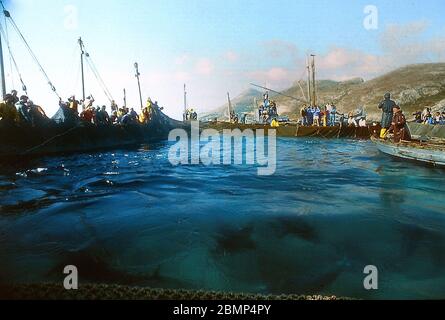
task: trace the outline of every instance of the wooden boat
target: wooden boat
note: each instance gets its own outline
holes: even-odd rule
[[[273,128],[269,125],[257,124],[237,124],[225,122],[218,122],[216,123],[210,123],[202,124],[200,128],[207,129],[215,129],[219,131],[226,129],[232,130],[237,129],[244,130],[248,129],[255,130],[261,129],[265,130],[265,134],[267,134],[268,130],[275,129],[278,137],[307,137],[334,138],[369,139],[374,132],[380,131],[380,126],[358,127],[337,126],[331,127],[301,126],[301,125],[289,123],[290,124],[281,124],[278,128]]]
[[[73,153],[93,151],[98,150],[137,145],[167,139],[170,131],[176,128],[186,128],[183,123],[172,119],[165,115],[158,109],[154,109],[151,121],[147,124],[109,125],[95,125],[88,123],[67,124],[67,123],[58,124],[54,120],[50,120],[44,125],[34,126],[21,126],[14,122],[0,121],[0,135],[3,139],[0,143],[0,157],[15,158],[23,156],[38,155],[46,155],[64,153]]]
[[[388,140],[384,140],[373,137],[371,139],[381,152],[396,158],[418,162],[435,166],[445,167],[445,141],[441,140],[432,140],[428,142],[423,142],[419,140],[411,141],[403,141],[399,143],[394,143]]]

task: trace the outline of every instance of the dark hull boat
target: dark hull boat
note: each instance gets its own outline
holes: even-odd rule
[[[414,161],[414,162],[441,167],[445,167],[445,141],[437,142],[428,142],[414,141],[395,143],[387,140],[383,140],[372,137],[371,139],[379,150],[383,153],[399,159]]]
[[[170,131],[176,128],[185,128],[183,123],[172,119],[162,113],[159,109],[155,109],[151,121],[147,124],[109,125],[94,125],[89,123],[75,122],[77,123],[67,122],[59,123],[53,119],[35,126],[21,125],[11,122],[0,120],[0,135],[2,138],[0,145],[0,157],[16,157],[34,155],[49,155],[53,154],[85,152],[103,149],[109,149],[128,146],[137,145],[144,143],[159,141],[167,139]]]
[[[272,128],[270,125],[252,124],[236,124],[224,122],[218,123],[211,123],[200,126],[204,129],[208,128],[220,131],[227,129],[238,129],[242,130],[249,129],[256,130],[261,129],[265,130],[265,134],[267,134],[268,130],[275,129],[278,137],[308,137],[333,138],[369,139],[374,132],[380,131],[380,126],[360,127],[350,127],[344,126],[326,127],[302,126],[295,124],[283,124],[276,128]]]

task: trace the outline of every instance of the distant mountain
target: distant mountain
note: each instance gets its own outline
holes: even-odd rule
[[[368,81],[364,81],[361,79],[354,79],[342,82],[329,81],[321,81],[317,82],[317,86],[319,103],[324,104],[330,102],[334,102],[337,106],[339,110],[346,113],[361,107],[367,112],[368,118],[378,120],[382,112],[377,107],[386,92],[390,92],[394,100],[401,106],[405,113],[411,117],[411,114],[417,110],[422,110],[427,106],[431,107],[436,110],[440,110],[445,108],[445,63],[434,63],[432,64],[421,64],[409,65]],[[281,108],[281,112],[297,117],[302,104],[285,97],[277,97],[276,99]],[[284,92],[285,94],[301,96],[301,90],[297,84]]]
[[[445,63],[432,63],[410,65],[403,67],[376,78],[368,81],[358,78],[345,81],[321,80],[316,82],[318,104],[325,104],[331,102],[335,103],[340,111],[344,113],[355,110],[360,107],[364,109],[369,119],[380,120],[381,111],[377,107],[386,92],[390,92],[394,100],[401,106],[405,113],[410,117],[412,113],[418,110],[423,110],[427,105],[435,110],[445,110]],[[236,106],[235,110],[238,114],[242,112],[255,113],[253,101],[255,96],[260,102],[263,92],[253,89],[244,92],[233,100],[232,105]],[[272,98],[277,101],[279,113],[288,115],[292,118],[298,118],[302,102],[284,96],[276,95]],[[295,82],[292,87],[282,92],[283,94],[303,99],[300,86]],[[212,113],[214,117],[221,117],[227,114],[227,104]],[[306,82],[299,83],[307,96]]]

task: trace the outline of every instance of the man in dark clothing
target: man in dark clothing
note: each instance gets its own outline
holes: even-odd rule
[[[407,123],[406,118],[402,112],[400,107],[398,106],[394,106],[393,111],[393,117],[391,125],[388,131],[390,134],[391,132],[395,135],[393,139],[394,143],[398,143],[402,140],[409,141],[411,140],[411,136],[409,132],[409,130],[406,126]]]
[[[393,109],[396,105],[396,104],[392,99],[391,101],[391,97],[390,93],[386,93],[384,97],[384,100],[378,105],[379,109],[382,109],[383,114],[382,115],[381,127],[382,127],[381,137],[385,137],[384,136],[386,132],[390,127],[392,122],[393,114]]]

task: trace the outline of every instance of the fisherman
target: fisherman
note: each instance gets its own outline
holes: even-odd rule
[[[335,105],[332,102],[331,104],[331,110],[329,114],[329,118],[330,126],[335,126],[336,122],[337,109]]]
[[[424,122],[425,123],[427,119],[427,116],[430,114],[431,110],[429,107],[425,107],[423,111],[422,110],[422,114],[421,116],[422,122]]]
[[[432,124],[434,124],[434,120],[432,115],[429,110],[424,118],[424,124],[434,125]]]
[[[84,111],[90,108],[93,108],[93,103],[94,105],[95,100],[92,96],[88,96],[83,102],[82,100],[82,111]]]
[[[269,94],[267,90],[266,92],[263,96],[264,106],[266,108],[268,108],[270,104],[269,98]]]
[[[26,95],[22,95],[19,100],[20,101],[16,103],[16,107],[18,111],[20,121],[31,124],[32,122],[32,118],[31,118],[29,105],[27,103],[29,99]]]
[[[146,107],[144,108],[143,108],[139,117],[139,122],[144,124],[149,122],[150,118],[150,115],[147,107]],[[188,111],[187,109],[187,113],[185,115],[185,119],[188,120],[188,114],[187,116]]]
[[[418,112],[413,113],[414,118],[414,122],[416,123],[420,123],[424,122],[422,120],[422,112],[420,111],[416,111]]]
[[[361,127],[367,127],[366,117],[361,117],[359,121],[359,122],[358,126]]]
[[[68,99],[69,105],[69,109],[71,109],[77,116],[79,113],[78,109],[79,105],[79,101],[76,100],[75,95],[73,95]]]
[[[133,109],[135,108],[131,108],[130,111],[130,113],[129,114],[132,122],[139,122],[139,116],[135,110]]]
[[[307,124],[307,109],[306,105],[302,105],[304,106],[300,109],[300,114],[301,118],[300,123],[301,121],[301,125],[306,126]]]
[[[348,115],[348,126],[351,127],[357,127],[357,123],[354,117],[354,115],[351,111]]]
[[[0,120],[17,121],[19,118],[19,114],[16,108],[14,103],[15,99],[13,95],[11,94],[6,94],[4,98],[4,101],[0,102]]]
[[[246,124],[246,120],[247,114],[244,113],[241,118],[241,122],[242,124]]]
[[[111,109],[112,114],[114,111],[118,111],[119,108],[114,99],[113,101],[112,99],[111,103],[111,107],[110,105]]]
[[[276,118],[273,118],[272,122],[271,120],[271,127],[273,128],[277,128],[279,127],[279,123]]]
[[[445,110],[443,113],[442,111],[440,125],[445,125]]]
[[[80,117],[84,122],[89,123],[93,123],[95,116],[95,114],[93,110],[93,107],[89,107],[85,110],[81,112]]]
[[[271,108],[270,110],[271,116],[276,116],[278,115],[277,106],[277,105],[275,101],[272,101],[271,104]]]
[[[391,133],[391,131],[394,135],[393,139],[394,143],[398,143],[402,140],[406,141],[410,141],[411,140],[411,136],[410,135],[409,130],[406,126],[407,122],[406,119],[399,106],[395,105],[393,108],[393,116],[391,125],[387,132]]]
[[[117,111],[113,111],[111,116],[110,119],[111,124],[115,125],[116,123],[117,125],[119,120],[118,113]]]
[[[440,112],[436,112],[434,119],[434,124],[440,124],[441,120],[441,114]]]
[[[381,130],[380,137],[383,138],[391,125],[391,121],[393,117],[393,110],[396,105],[396,103],[392,100],[391,99],[391,94],[387,92],[384,96],[384,100],[379,104],[378,108],[383,110],[382,111]]]
[[[18,94],[17,90],[12,90],[11,93],[12,99],[15,105],[18,101],[19,101]]]
[[[321,111],[319,107],[317,105],[313,110],[313,126],[320,126],[320,117]]]

